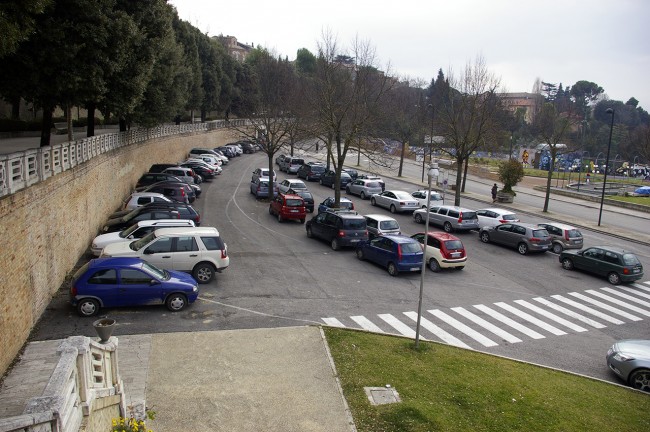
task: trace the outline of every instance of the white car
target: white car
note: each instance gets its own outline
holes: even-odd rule
[[[191,220],[183,219],[159,219],[157,220],[146,220],[140,221],[122,231],[108,233],[97,236],[93,241],[91,245],[91,253],[96,256],[100,256],[103,249],[109,244],[125,242],[130,242],[141,238],[153,231],[160,228],[167,227],[194,227],[195,223]]]
[[[194,157],[186,160],[185,162],[197,162],[205,164],[206,167],[213,170],[216,175],[220,175],[223,171],[221,166],[218,166],[210,163],[198,157]]]
[[[478,218],[479,222],[479,227],[496,226],[505,223],[521,222],[515,213],[509,210],[502,209],[498,208],[488,208],[484,209],[476,210],[476,214]]]
[[[373,206],[377,205],[389,209],[393,213],[399,212],[414,211],[419,208],[419,202],[408,193],[408,192],[396,190],[388,190],[378,194],[371,195],[370,202]]]
[[[160,268],[188,272],[200,283],[207,283],[214,279],[216,272],[221,272],[229,266],[229,259],[227,251],[227,246],[221,238],[217,229],[213,227],[178,227],[174,228],[161,228],[154,231],[139,240],[109,244],[102,250],[101,257],[138,257]]]
[[[416,191],[412,192],[411,196],[419,202],[421,208],[427,208],[427,203],[429,192],[431,196],[430,201],[430,205],[434,205],[441,204],[443,200],[441,195],[437,192],[433,191],[421,190]]]
[[[296,179],[285,179],[278,185],[278,189],[280,193],[286,193],[290,190],[307,190],[308,188],[302,180]]]
[[[160,193],[152,192],[133,192],[123,203],[122,210],[132,210],[136,208],[151,203],[156,202],[174,202],[168,198],[164,195]]]

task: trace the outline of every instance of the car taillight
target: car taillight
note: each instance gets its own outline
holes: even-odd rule
[[[221,250],[221,258],[223,259],[227,258],[227,249],[225,248]]]
[[[340,237],[345,237],[345,232],[343,230],[339,230],[338,235]]]
[[[630,269],[626,268],[623,268],[623,274],[630,274]]]
[[[397,247],[397,251],[398,261],[401,261],[402,259],[402,249],[400,244],[398,244]]]
[[[70,290],[70,293],[72,297],[75,297],[76,296],[78,291],[76,287],[73,285]]]
[[[506,220],[502,219],[500,219],[499,222],[500,223],[502,224],[508,222]]]
[[[199,224],[201,219],[200,214],[197,213],[195,223],[198,225]]]
[[[533,237],[531,239],[530,237],[530,242],[533,243],[538,243],[542,240],[541,238]]]
[[[351,203],[351,210],[354,210],[355,208],[353,203]]]
[[[181,190],[181,196],[184,197],[185,197],[185,191],[182,187],[180,190]]]

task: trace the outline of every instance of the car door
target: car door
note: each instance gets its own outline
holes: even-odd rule
[[[442,226],[443,222],[443,218],[446,216],[447,210],[446,208],[442,208],[438,206],[434,207],[430,207],[429,215],[430,223],[431,224],[439,226]]]
[[[100,298],[104,307],[108,307],[121,306],[119,294],[119,285],[118,281],[117,270],[110,268],[112,269],[100,269],[88,278],[86,284],[88,288],[88,294]]]
[[[511,235],[508,236],[508,245],[515,247],[521,242],[524,241],[526,234],[526,228],[518,225],[513,225]]]
[[[321,212],[314,218],[314,223],[310,224],[313,236],[323,239],[327,239],[326,235],[325,235],[328,230],[326,224],[326,220],[327,212]]]
[[[119,270],[120,284],[118,294],[118,300],[120,304],[125,306],[132,305],[141,305],[162,304],[161,284],[150,275],[138,269],[130,268],[123,268]]]
[[[509,244],[510,240],[510,236],[512,236],[512,231],[513,227],[512,224],[502,224],[495,227],[493,231],[490,234],[490,240],[496,243],[503,244]]]
[[[389,191],[387,192],[383,192],[379,197],[377,201],[380,206],[387,208],[389,208],[393,201],[397,199],[397,198],[394,193],[393,193]]]
[[[174,237],[174,241],[172,247],[172,254],[173,270],[183,271],[187,272],[191,271],[200,260],[201,251],[194,236],[180,236]]]
[[[386,237],[378,237],[381,241],[377,243],[376,248],[373,248],[375,255],[374,261],[381,266],[386,267],[390,261],[396,262],[396,258],[394,252],[394,242]]]
[[[595,274],[603,276],[607,274],[607,267],[608,267],[604,261],[604,252],[602,249],[593,247],[595,248],[590,248],[584,251],[582,255],[582,259],[576,260],[573,266],[579,269],[586,270]]]
[[[173,269],[173,260],[172,255],[173,239],[170,237],[159,237],[150,243],[138,252],[138,256],[157,267],[170,270]]]

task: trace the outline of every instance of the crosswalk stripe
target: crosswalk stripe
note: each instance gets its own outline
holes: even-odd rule
[[[604,291],[637,303],[646,306],[650,307],[650,302],[645,301],[633,296],[620,292],[620,290],[616,290],[611,288],[600,288]]]
[[[588,330],[571,322],[550,312],[528,302],[524,300],[516,300],[515,303],[525,307],[556,322],[569,328],[577,332],[584,332]]]
[[[565,308],[540,297],[532,299],[545,305],[565,314],[571,317],[579,320],[595,328],[605,328],[606,326],[600,323],[582,315],[578,313]]]
[[[351,316],[350,318],[358,324],[364,329],[373,332],[380,333],[384,333],[384,331],[369,320],[364,316]]]
[[[534,339],[540,339],[545,338],[545,336],[513,320],[497,311],[490,308],[484,305],[480,304],[478,305],[474,305],[474,307],[483,312],[511,327],[521,332]]]
[[[622,316],[633,321],[641,321],[642,319],[619,309],[596,300],[579,293],[575,292],[571,292],[567,294],[577,298],[600,307],[614,313]]]
[[[586,292],[601,298],[610,302],[626,308],[638,313],[646,316],[650,316],[650,311],[645,310],[629,304],[625,302],[599,292],[595,290],[586,290]]]
[[[478,342],[487,347],[497,346],[498,344],[486,337],[472,329],[463,323],[459,321],[447,314],[441,311],[436,309],[437,310],[428,310],[428,312],[432,314],[438,318],[444,321],[455,328]]]
[[[638,296],[650,299],[650,295],[633,288],[624,286],[617,287],[623,290],[634,294]],[[634,287],[639,288],[638,284],[633,284]]]
[[[339,327],[343,328],[346,327],[345,325],[336,318],[332,317],[328,318],[322,318],[323,321],[328,325],[334,327]]]
[[[522,340],[487,321],[475,314],[461,307],[453,307],[452,310],[484,328],[489,331],[500,337],[506,341],[511,343],[515,343],[522,342]]]
[[[405,324],[392,315],[390,314],[379,314],[378,316],[387,323],[394,328],[401,334],[407,337],[415,338],[416,332]]]
[[[577,302],[573,300],[560,295],[552,295],[551,297],[555,299],[563,302],[598,317],[611,323],[619,325],[625,323],[620,320],[609,315],[603,313],[590,307]]]
[[[565,335],[565,332],[545,322],[536,318],[531,315],[516,308],[506,303],[502,302],[498,302],[494,304],[538,326],[543,329],[548,331],[556,335]]]
[[[450,345],[471,349],[471,347],[460,340],[439,327],[427,319],[422,316],[420,322],[421,326],[442,340]],[[404,312],[404,314],[415,322],[417,322],[417,313],[413,311],[409,312]]]

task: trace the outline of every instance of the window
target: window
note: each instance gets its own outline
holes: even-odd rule
[[[620,266],[620,260],[618,256],[618,255],[615,254],[607,251],[604,255],[604,261],[614,264],[619,264]]]
[[[457,210],[453,209],[449,209],[447,215],[450,217],[454,218],[458,218],[460,215],[460,214]]]
[[[198,247],[195,238],[192,236],[185,236],[176,238],[176,246],[175,251],[179,252],[183,252],[198,251]]]
[[[437,249],[440,249],[440,242],[437,238],[429,236],[428,235],[427,246],[433,247]]]
[[[120,273],[121,279],[122,284],[133,285],[150,284],[152,277],[138,270],[134,269],[121,269]]]
[[[88,283],[93,284],[102,285],[117,284],[117,272],[113,269],[103,269],[105,270],[100,270],[95,273],[88,279]]]
[[[343,219],[343,226],[345,229],[360,230],[365,230],[366,228],[366,223],[365,219]]]
[[[403,253],[415,253],[422,252],[422,251],[419,245],[415,243],[401,243],[401,249]]]
[[[526,230],[524,227],[518,226],[514,226],[513,230],[512,230],[515,234],[524,235],[526,234]]]
[[[166,238],[161,238],[156,241],[146,248],[145,253],[152,253],[150,254],[159,253],[167,253],[171,252],[172,248],[172,238],[168,238],[164,237]]]
[[[201,237],[201,240],[205,246],[207,250],[223,250],[224,248],[224,244],[221,238],[217,236],[212,236],[214,237]]]
[[[385,220],[387,221],[382,221],[380,224],[381,229],[387,230],[398,229],[399,229],[399,225],[398,225],[397,221],[393,220]]]
[[[378,225],[377,221],[371,218],[368,218],[367,221],[367,226],[371,228],[377,228],[378,226]]]

